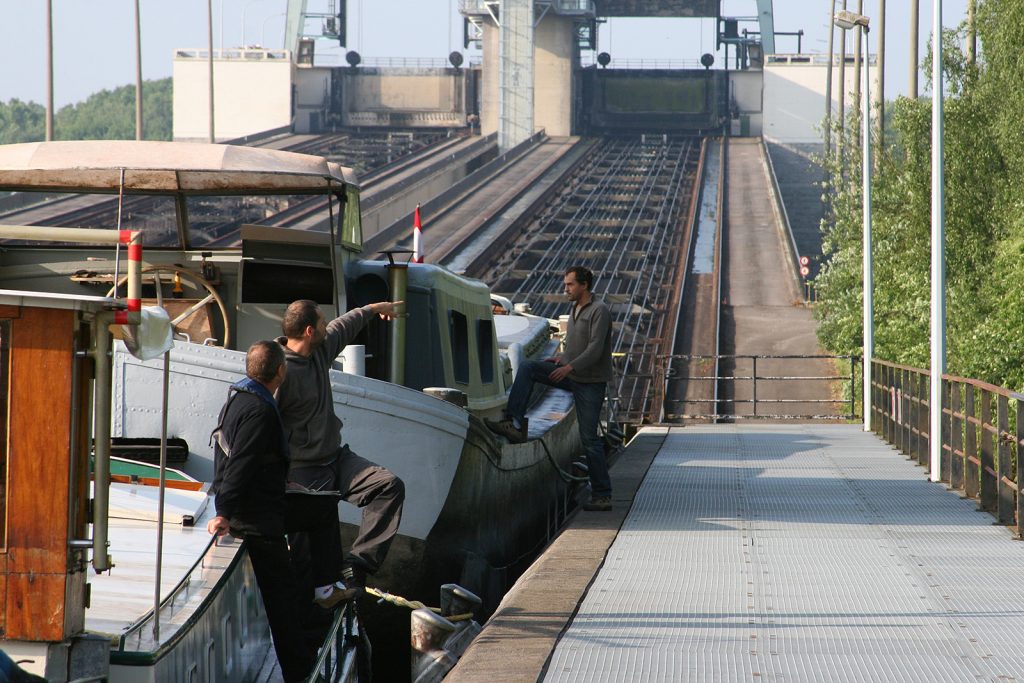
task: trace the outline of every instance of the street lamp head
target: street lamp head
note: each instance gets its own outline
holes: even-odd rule
[[[835,24],[846,31],[854,28],[860,26],[867,30],[869,26],[869,17],[864,15],[845,10],[842,10],[835,13],[833,19]]]

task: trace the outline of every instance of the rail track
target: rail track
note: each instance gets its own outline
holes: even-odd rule
[[[613,315],[613,351],[618,372],[610,390],[609,410],[612,421],[638,424],[659,415],[662,382],[658,369],[658,356],[670,353],[674,283],[681,265],[677,256],[689,233],[688,223],[701,149],[701,139],[686,137],[636,136],[629,138],[605,138],[581,164],[563,193],[484,271],[474,274],[489,282],[495,292],[529,304],[533,312],[551,318],[568,311],[562,292],[564,270],[574,265],[584,265],[596,273],[595,291],[608,303]]]

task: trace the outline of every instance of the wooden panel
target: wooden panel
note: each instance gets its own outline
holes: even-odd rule
[[[20,307],[11,305],[0,305],[0,318],[16,318],[20,317]]]
[[[25,574],[9,574],[7,578],[6,613],[6,638],[10,639],[34,641],[59,641],[65,639],[64,626],[64,596],[67,577],[62,574],[33,575]],[[53,598],[59,596],[59,601]]]
[[[11,333],[7,520],[7,586],[4,607],[8,638],[32,640],[59,640],[63,639],[65,587],[67,582],[70,445],[70,394],[75,311],[22,308],[21,317],[13,321]]]
[[[6,606],[7,602],[7,559],[6,552],[0,555],[0,606]],[[0,637],[7,638],[7,609],[0,609]]]

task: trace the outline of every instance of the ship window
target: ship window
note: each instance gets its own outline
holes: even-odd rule
[[[482,319],[477,321],[477,338],[481,380],[484,384],[493,382],[494,378],[493,365],[493,321]]]
[[[360,201],[358,191],[355,187],[347,187],[341,229],[341,244],[353,250],[362,250],[362,233],[360,211]]]
[[[7,519],[6,507],[7,499],[6,494],[8,451],[8,438],[7,431],[9,400],[9,369],[11,320],[0,320],[0,520]],[[0,547],[6,546],[6,523],[0,521]]]
[[[469,384],[469,347],[467,318],[463,313],[450,309],[449,314],[451,344],[454,378],[457,383]]]
[[[328,232],[327,217],[329,212],[322,195],[281,195],[191,196],[186,199],[189,225],[188,239],[190,248],[220,249],[237,248],[241,246],[241,225],[246,224],[255,224],[271,226],[284,226],[300,218],[311,216],[314,220],[305,219],[302,228],[314,232]]]
[[[118,195],[94,193],[67,195],[39,192],[19,192],[7,198],[4,208],[20,208],[38,204],[45,207],[46,217],[38,219],[42,225],[53,227],[84,228],[110,230],[112,234],[118,227]],[[121,210],[121,229],[142,231],[144,248],[180,248],[174,198],[161,196],[125,196]],[[85,241],[58,242],[26,239],[0,240],[5,245],[50,247],[82,246],[100,251],[95,256],[107,256],[112,266],[114,259],[114,246]],[[122,260],[126,254],[122,245]]]

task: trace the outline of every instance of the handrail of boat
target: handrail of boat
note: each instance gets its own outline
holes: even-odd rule
[[[172,588],[161,602],[159,607],[161,611],[170,603],[174,601],[185,587],[190,584],[194,573],[205,561],[207,555],[220,537],[213,535],[197,560],[184,575],[182,579]],[[123,633],[118,637],[117,651],[123,651],[127,640],[153,618],[155,609],[151,609],[127,627]],[[227,580],[230,574],[230,566],[219,579],[210,594],[216,594],[223,583]],[[238,561],[239,554],[237,553],[230,565]],[[196,615],[200,614],[204,610],[199,610]]]
[[[346,605],[342,608],[337,610],[329,630],[325,637],[318,657],[307,681],[327,680],[333,682],[349,680],[352,669],[356,664],[358,646],[346,647],[351,623],[355,620],[350,605]],[[331,667],[330,656],[332,652],[331,645],[333,640],[338,645],[334,651],[338,656],[333,660],[333,669],[324,671],[325,667]],[[342,623],[350,624],[342,631]]]

